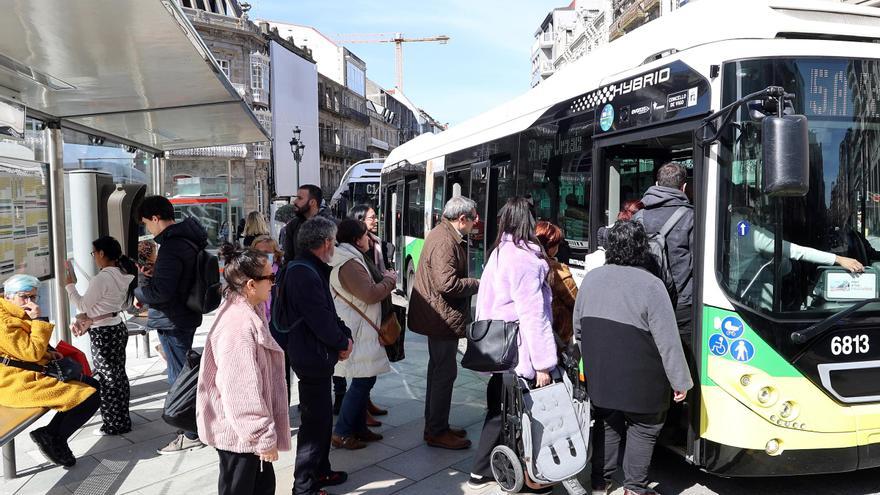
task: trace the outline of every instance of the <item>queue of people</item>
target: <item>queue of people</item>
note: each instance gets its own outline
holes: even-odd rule
[[[473,446],[464,429],[450,424],[450,410],[457,372],[457,347],[472,321],[471,298],[476,295],[476,318],[519,322],[518,363],[511,371],[537,388],[551,384],[564,347],[579,346],[598,425],[594,433],[593,493],[605,493],[622,458],[626,493],[651,494],[646,478],[653,448],[670,404],[684,400],[693,382],[680,334],[684,312],[676,310],[658,278],[644,269],[649,251],[647,236],[664,218],[653,218],[662,208],[683,207],[680,165],[671,164],[641,203],[627,206],[620,220],[600,232],[602,248],[579,288],[567,266],[554,258],[564,237],[560,228],[547,221],[537,222],[529,199],[510,198],[498,214],[498,233],[480,279],[468,276],[467,237],[480,220],[475,201],[459,195],[446,202],[441,220],[426,237],[409,302],[407,328],[428,338],[423,440],[429,447],[458,450]],[[289,403],[293,374],[297,377],[301,423],[297,439],[293,494],[326,495],[325,488],[346,482],[347,473],[331,469],[330,447],[357,450],[383,437],[370,429],[370,417],[384,412],[369,401],[376,378],[392,369],[379,338],[382,324],[392,313],[390,298],[398,279],[389,262],[393,247],[378,237],[376,211],[368,205],[355,206],[347,218],[337,222],[325,213],[320,187],[301,186],[294,202],[296,217],[284,227],[278,246],[261,217],[248,215],[243,247],[223,246],[225,296],[209,332],[201,361],[196,402],[198,431],[183,431],[157,453],[167,456],[213,445],[220,459],[218,489],[221,494],[275,493],[275,477],[271,465],[282,451],[291,450]],[[46,390],[30,402],[59,410],[49,425],[30,434],[47,458],[67,467],[75,462],[65,440],[100,407],[104,424],[95,433],[112,436],[130,431],[123,325],[118,315],[132,303],[149,306],[148,325],[157,330],[166,360],[169,384],[181,373],[203,316],[184,303],[196,276],[196,259],[208,241],[206,231],[194,218],[175,222],[173,206],[165,197],[146,197],[137,214],[160,248],[139,255],[138,265],[122,255],[119,243],[111,238],[96,239],[93,254],[99,273],[81,297],[69,275],[68,293],[88,323],[98,380],[60,382],[48,377],[26,376],[5,365],[0,371],[30,390]],[[7,329],[0,340],[0,354],[31,362],[41,363],[55,357],[47,342],[53,325],[39,320],[35,280],[18,275],[7,280],[0,308]],[[487,411],[468,482],[474,488],[493,482],[490,456],[502,437],[502,373],[492,373],[486,388]],[[670,249],[689,250],[693,231],[693,214],[681,218]],[[673,266],[681,307],[687,306],[690,282],[685,260]],[[574,478],[563,482],[569,493],[586,493]],[[530,493],[549,493],[553,487],[527,488]],[[0,392],[0,406],[14,401]]]

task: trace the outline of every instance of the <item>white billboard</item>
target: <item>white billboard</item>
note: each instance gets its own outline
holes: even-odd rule
[[[272,116],[273,158],[274,165],[275,191],[276,196],[295,196],[299,185],[304,184],[313,184],[320,185],[320,157],[318,127],[318,77],[316,65],[274,41],[270,41],[270,92]],[[302,153],[298,174],[290,144],[296,126],[301,130],[300,139],[305,146]]]

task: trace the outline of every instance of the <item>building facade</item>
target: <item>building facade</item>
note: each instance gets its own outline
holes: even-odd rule
[[[332,192],[337,188],[344,172],[354,163],[371,157],[367,149],[371,123],[371,118],[368,112],[366,98],[319,72],[318,78],[319,112],[319,136],[321,167],[321,188],[325,191]]]
[[[531,83],[533,87],[552,75],[565,65],[581,57],[593,49],[608,42],[611,22],[611,0],[573,0],[568,6],[555,9],[548,13],[535,33],[531,53],[532,76]]]
[[[270,197],[268,184],[271,152],[269,143],[259,143],[179,150],[166,154],[166,169],[163,190],[169,197],[227,197],[227,177],[231,174],[232,191],[227,200],[232,202],[233,217],[230,222],[233,226],[249,211],[258,210],[267,215]],[[258,26],[248,19],[247,10],[236,0],[176,0],[185,13],[234,87],[251,106],[267,133],[271,132],[271,117],[269,94],[269,60],[266,41]]]

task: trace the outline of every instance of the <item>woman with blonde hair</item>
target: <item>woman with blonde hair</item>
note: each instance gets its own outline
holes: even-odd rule
[[[243,248],[251,247],[252,242],[258,237],[264,235],[268,236],[271,233],[267,223],[262,214],[258,211],[252,211],[247,216],[242,234],[243,238],[242,245]]]

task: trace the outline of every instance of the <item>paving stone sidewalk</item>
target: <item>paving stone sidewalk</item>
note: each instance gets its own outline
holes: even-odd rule
[[[48,464],[24,432],[16,438],[16,452],[20,477],[0,483],[0,494],[75,494],[82,495],[131,494],[147,495],[212,494],[217,492],[218,458],[213,448],[207,448],[175,456],[158,456],[154,451],[174,438],[174,429],[162,421],[161,412],[167,388],[164,362],[153,349],[153,358],[137,359],[135,337],[129,340],[127,369],[132,388],[131,409],[134,426],[132,432],[116,437],[99,437],[92,434],[100,424],[100,415],[93,418],[71,439],[70,446],[79,459],[73,468],[65,469]],[[406,360],[392,365],[393,371],[379,378],[372,395],[374,402],[389,409],[390,413],[380,418],[384,424],[376,430],[386,438],[359,451],[331,450],[332,468],[349,472],[349,482],[329,490],[335,494],[489,494],[498,490],[494,484],[479,491],[470,490],[466,485],[474,449],[451,451],[427,447],[422,440],[427,348],[425,338],[406,331]],[[451,423],[465,428],[476,446],[485,410],[485,377],[460,368],[453,399]],[[274,464],[278,494],[290,494],[292,490],[294,454],[288,451]],[[299,420],[296,406],[298,400],[295,391],[291,403],[292,435],[295,441]],[[212,319],[208,318],[197,334],[194,347],[201,348]],[[31,429],[45,425],[51,416],[51,412]],[[77,339],[75,346],[87,348],[87,339]],[[151,347],[159,343],[155,333],[151,333]]]

